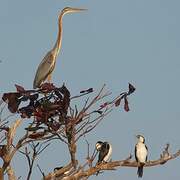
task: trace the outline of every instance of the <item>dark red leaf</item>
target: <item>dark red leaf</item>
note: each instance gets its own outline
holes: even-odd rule
[[[127,98],[125,96],[124,99],[124,109],[127,113],[129,111],[129,107]]]
[[[87,90],[88,92],[89,93],[93,92],[93,88],[90,88]]]
[[[133,85],[129,83],[129,88],[128,95],[132,94],[136,89]]]
[[[49,110],[47,111],[58,110],[61,106],[59,104],[50,104],[47,109]]]
[[[54,90],[56,87],[52,84],[54,83],[45,83],[41,85],[41,89],[46,92],[48,92]]]
[[[10,93],[4,93],[2,97],[2,99],[5,103],[8,99],[8,94]]]
[[[25,91],[25,89],[23,87],[16,84],[15,85],[17,92],[22,93],[26,92]]]
[[[11,113],[15,113],[17,110],[21,101],[18,99],[20,97],[20,93],[7,93],[3,94],[3,98],[2,96],[3,101],[7,102],[8,104],[8,108]]]
[[[36,116],[35,119],[37,123],[44,123],[45,121],[43,117],[40,117]]]
[[[81,91],[79,92],[81,93],[85,93],[87,91],[83,90]]]
[[[89,93],[93,92],[93,88],[91,88],[84,90],[80,91],[80,93]]]
[[[122,97],[121,99],[121,97],[115,101],[115,105],[116,107],[120,105]]]
[[[13,113],[17,112],[20,102],[18,99],[13,100],[9,101],[8,106],[9,111],[12,113]]]
[[[17,98],[21,96],[20,93],[4,93],[2,99],[5,103],[7,100],[10,101],[10,99],[14,99],[14,97],[18,97]]]
[[[105,108],[108,104],[106,101],[104,104],[100,105],[101,108]]]
[[[41,111],[35,111],[34,114],[34,116],[39,117],[43,117],[43,112]]]
[[[38,99],[39,95],[38,93],[36,94],[30,95],[29,98],[31,101],[34,101]]]
[[[21,117],[24,118],[30,118],[32,116],[34,109],[34,107],[29,105],[28,106],[20,108],[19,111],[20,114],[21,112]]]
[[[60,91],[64,96],[62,103],[62,108],[65,114],[67,114],[67,112],[70,102],[70,93],[68,89],[63,85]]]
[[[35,139],[43,137],[46,133],[47,132],[35,132],[33,133],[28,136],[28,137],[32,139]]]
[[[50,124],[50,127],[53,129],[51,130],[57,131],[60,127],[61,124],[57,122],[52,122],[54,123]]]
[[[21,112],[21,116],[20,114],[21,118],[29,118],[25,112]]]
[[[30,131],[34,131],[34,132],[40,129],[45,129],[42,127],[35,126],[37,127],[29,127],[25,128],[25,130]]]
[[[97,111],[93,111],[100,114],[101,116],[103,112],[104,111],[96,110]]]
[[[0,128],[2,130],[6,130],[4,131],[9,132],[9,127],[5,126],[1,127]]]

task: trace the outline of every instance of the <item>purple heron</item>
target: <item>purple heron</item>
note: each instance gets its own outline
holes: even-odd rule
[[[58,25],[59,29],[58,30],[58,34],[56,42],[54,46],[45,56],[39,65],[37,70],[36,73],[33,84],[33,88],[39,88],[43,82],[47,79],[50,81],[52,72],[54,70],[58,53],[59,53],[61,47],[62,37],[62,19],[65,14],[76,12],[79,12],[87,9],[73,8],[69,7],[65,7],[61,12],[58,19]]]

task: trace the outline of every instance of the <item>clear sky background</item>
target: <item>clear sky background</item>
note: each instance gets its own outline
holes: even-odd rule
[[[87,8],[89,11],[65,16],[63,20],[63,36],[62,47],[53,76],[53,82],[57,85],[61,86],[64,81],[71,91],[72,95],[86,88],[92,87],[98,90],[106,82],[107,88],[115,95],[122,91],[126,90],[130,81],[137,89],[136,91],[129,99],[131,111],[127,113],[122,110],[117,109],[102,122],[94,132],[86,137],[91,144],[92,151],[94,145],[97,140],[106,140],[112,143],[113,149],[112,159],[114,160],[126,158],[130,153],[134,153],[134,146],[136,142],[134,134],[143,134],[146,138],[146,142],[149,149],[149,159],[158,159],[164,146],[168,141],[171,145],[171,152],[180,149],[180,112],[179,108],[180,96],[180,21],[179,0],[83,0],[9,0],[0,0],[0,61],[0,93],[11,91],[15,90],[14,84],[18,84],[23,86],[28,89],[32,88],[32,84],[37,67],[44,56],[53,46],[57,36],[57,21],[59,12],[66,6]],[[66,149],[62,144],[52,144],[39,158],[37,162],[41,167],[45,173],[50,172],[54,167],[63,165],[68,162],[68,156],[64,153]],[[180,174],[179,170],[180,162],[180,157],[164,165],[145,169],[143,179],[145,180],[160,179],[167,180],[171,179],[176,180],[180,180]],[[99,180],[138,179],[135,168],[123,168],[112,172],[106,172],[96,178]],[[17,177],[21,175],[25,178],[25,170],[27,170],[27,164],[24,165],[18,155],[13,163],[17,173]],[[86,142],[82,139],[79,143],[78,156],[82,162],[86,156]],[[39,179],[40,173],[35,166],[35,170],[32,179]],[[90,180],[96,180],[95,175]]]

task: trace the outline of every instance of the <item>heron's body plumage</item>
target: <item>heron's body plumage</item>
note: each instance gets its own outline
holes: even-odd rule
[[[46,80],[49,74],[51,74],[55,67],[55,65],[56,61],[54,59],[56,58],[54,58],[52,53],[50,52],[52,51],[48,52],[42,61],[39,65],[36,73],[33,85],[34,90],[36,87],[40,87],[40,86],[44,80]]]

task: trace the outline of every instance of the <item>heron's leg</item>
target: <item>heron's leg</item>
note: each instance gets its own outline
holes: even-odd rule
[[[47,78],[48,83],[50,83],[52,77],[50,73]]]

